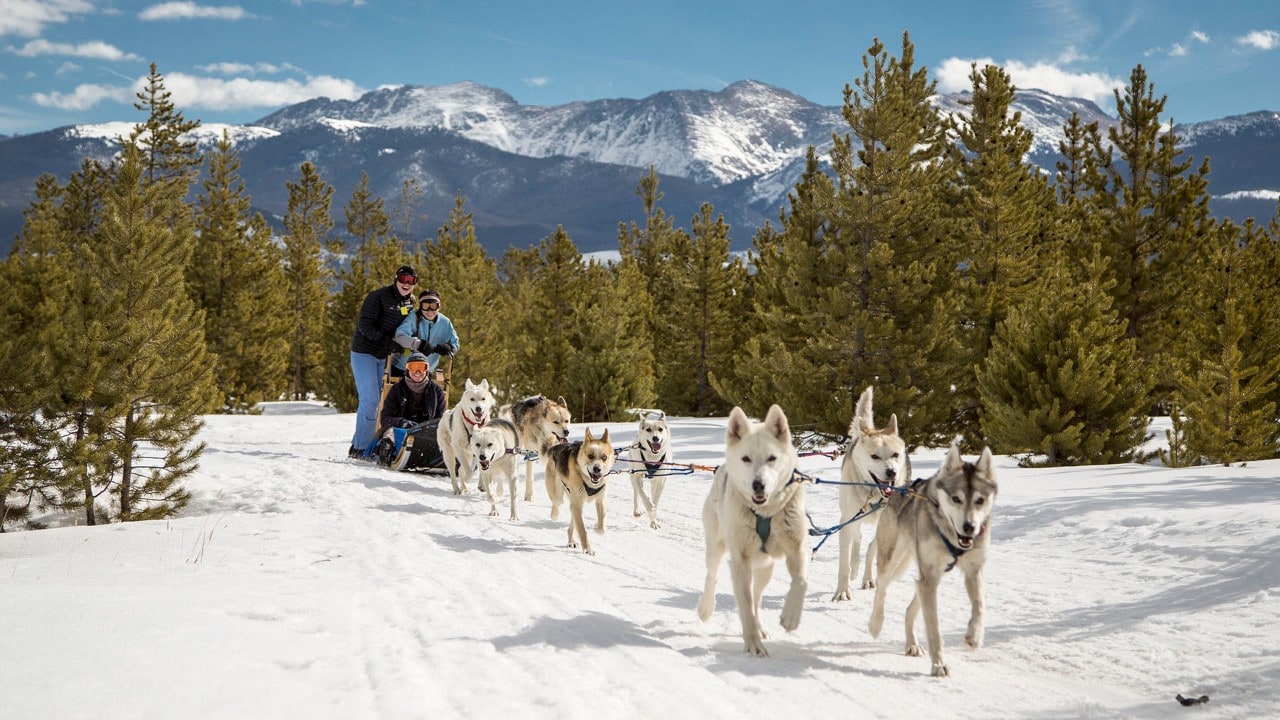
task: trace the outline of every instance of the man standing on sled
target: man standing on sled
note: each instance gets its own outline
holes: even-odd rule
[[[398,347],[394,341],[395,330],[414,310],[413,289],[419,279],[411,266],[403,265],[397,270],[392,283],[369,293],[362,304],[350,348],[350,356],[354,382],[358,397],[355,431],[349,453],[349,457],[363,457],[375,438],[379,401],[381,394],[382,376],[387,356]]]

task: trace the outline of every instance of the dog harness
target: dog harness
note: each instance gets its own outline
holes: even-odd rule
[[[651,463],[644,460],[645,472],[646,477],[652,479],[661,468],[661,466],[666,462],[666,453],[662,457]]]

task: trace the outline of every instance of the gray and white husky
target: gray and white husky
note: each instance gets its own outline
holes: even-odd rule
[[[858,400],[849,431],[850,445],[842,460],[839,504],[842,522],[848,522],[840,529],[838,538],[839,558],[837,586],[833,600],[844,601],[852,598],[850,589],[859,564],[863,526],[874,526],[886,500],[893,493],[892,486],[900,486],[909,480],[911,471],[905,443],[899,434],[896,414],[891,415],[887,425],[876,429],[873,420],[873,388],[867,386]],[[872,567],[876,546],[874,540],[868,548],[862,584],[863,589],[874,587]]]
[[[761,621],[761,596],[773,573],[775,558],[784,557],[791,581],[782,609],[781,626],[788,632],[795,630],[800,623],[807,586],[807,569],[810,552],[805,545],[807,526],[805,511],[805,485],[795,473],[799,454],[792,443],[787,418],[779,405],[772,405],[762,423],[753,426],[741,408],[735,407],[730,414],[726,431],[726,461],[717,469],[702,512],[706,543],[706,574],[704,590],[698,605],[698,617],[705,622],[711,617],[716,603],[715,591],[720,562],[727,555],[746,653],[767,656],[763,641],[768,638]]]
[[[957,447],[953,445],[937,473],[929,479],[914,482],[908,495],[895,495],[880,519],[877,534],[877,557],[878,581],[869,626],[870,635],[877,638],[883,625],[885,593],[889,585],[904,572],[913,557],[916,561],[918,578],[915,595],[905,614],[906,654],[913,657],[923,655],[915,634],[915,621],[922,608],[934,677],[950,674],[942,656],[943,644],[938,618],[937,591],[942,577],[954,567],[963,572],[972,610],[964,642],[977,650],[983,643],[985,601],[982,571],[990,543],[990,526],[997,487],[991,452],[985,447],[976,463],[963,461]]]
[[[636,440],[626,451],[633,493],[633,517],[641,517],[643,509],[649,516],[651,529],[659,529],[658,506],[665,485],[664,464],[673,462],[670,440],[670,429],[664,412],[660,410],[642,410]],[[650,481],[650,492],[646,493],[643,486],[646,478]]]

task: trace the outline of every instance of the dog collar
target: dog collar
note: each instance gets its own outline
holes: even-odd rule
[[[588,497],[594,496],[595,495],[605,488],[606,484],[602,482],[598,487],[593,487],[587,483],[583,483],[584,489]]]
[[[939,527],[938,533],[946,548],[953,558],[951,563],[947,566],[944,572],[948,572],[955,567],[956,563],[970,548],[965,549],[959,548],[952,544]],[[982,536],[986,530],[985,523],[979,530],[979,531],[974,537],[976,546],[976,540]]]

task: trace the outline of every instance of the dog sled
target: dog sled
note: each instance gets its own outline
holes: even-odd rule
[[[414,471],[435,474],[444,474],[446,470],[444,459],[437,440],[437,435],[440,419],[434,419],[409,428],[393,428],[379,439],[372,452],[372,459],[378,464],[396,471]]]

